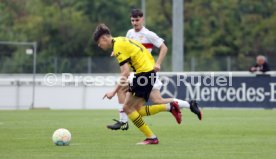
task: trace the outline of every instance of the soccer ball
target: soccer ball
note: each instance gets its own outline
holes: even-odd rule
[[[55,145],[60,146],[66,146],[70,144],[71,137],[71,133],[66,129],[62,128],[58,129],[53,133],[52,139]]]

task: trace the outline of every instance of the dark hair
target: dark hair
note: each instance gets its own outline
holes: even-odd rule
[[[104,24],[102,23],[103,24],[99,24],[96,28],[93,34],[93,38],[95,42],[98,42],[99,38],[103,35],[111,35],[110,29]]]
[[[143,17],[143,12],[139,9],[132,9],[130,17],[136,18],[141,17]]]

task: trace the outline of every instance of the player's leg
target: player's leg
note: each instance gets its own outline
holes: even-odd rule
[[[150,93],[149,98],[151,101],[151,102],[155,103],[155,105],[145,106],[143,106],[138,110],[141,115],[144,116],[148,116],[156,114],[163,111],[168,111],[170,110],[170,106],[168,106],[165,104],[172,102],[168,99],[166,99],[160,98],[164,101],[159,100],[158,102],[154,102],[155,99],[152,98],[155,97],[151,94],[156,91],[159,91],[162,85],[162,83],[158,78],[158,74],[156,78],[156,79],[153,85],[152,89]]]
[[[141,116],[149,116],[154,115],[160,112],[166,112],[170,110],[170,107],[166,107],[168,106],[164,104],[156,104],[154,105],[149,105],[143,106],[137,111],[139,112]]]
[[[156,114],[160,112],[171,112],[172,114],[175,118],[178,124],[180,124],[182,119],[182,117],[180,109],[178,104],[176,103],[178,102],[174,102],[172,98],[162,98],[160,94],[159,90],[155,89],[151,91],[150,95],[150,99],[153,103],[154,102],[158,101],[156,102],[165,103],[163,104],[158,104],[146,106],[142,106],[139,110],[139,113],[143,116],[148,116]],[[159,91],[159,95],[158,93]]]
[[[153,115],[161,111],[170,111],[176,119],[176,120],[180,125],[181,121],[181,113],[179,109],[188,108],[194,113],[195,113],[201,121],[202,117],[202,113],[198,107],[196,102],[194,101],[187,102],[187,101],[182,100],[174,98],[163,98],[161,95],[160,90],[163,84],[162,83],[158,77],[158,75],[157,74],[157,78],[153,86],[152,90],[150,94],[150,99],[153,103],[157,104],[158,103],[160,105],[145,106],[141,108],[140,113],[142,115],[146,116]]]
[[[171,105],[160,104],[156,105],[142,106],[138,111],[141,116],[150,116],[156,114],[160,112],[171,112],[172,114],[175,118],[178,124],[180,124],[182,120],[182,117],[181,112],[177,104],[175,103],[171,103]]]
[[[190,108],[190,104],[186,101],[174,98],[164,98],[162,97],[159,89],[153,89],[150,95],[150,99],[153,103],[168,104],[173,102],[177,102],[178,104],[181,109],[186,108]]]
[[[158,140],[157,138],[142,118],[142,116],[138,113],[137,109],[139,109],[145,102],[146,101],[142,98],[134,96],[132,93],[128,92],[126,95],[126,100],[124,106],[124,110],[128,115],[129,118],[138,129],[146,136],[146,140],[145,140],[142,142],[136,144],[158,144]]]
[[[119,103],[121,106],[121,108],[119,110],[119,121],[124,122],[122,123],[127,123],[128,121],[128,117],[126,113],[124,112],[123,107],[126,97],[126,93],[127,93],[129,87],[127,86],[123,86],[125,87],[121,87],[121,88],[117,93]]]
[[[119,111],[119,120],[113,119],[115,122],[114,124],[107,125],[107,129],[108,128],[112,130],[128,130],[129,127],[128,122],[128,117],[126,113],[124,112],[123,107],[124,102],[126,97],[126,93],[128,89],[128,86],[123,86],[125,87],[121,87],[121,89],[119,89],[117,93],[118,101],[120,106]]]
[[[129,91],[127,94],[125,103],[124,108],[130,120],[132,120],[135,125],[144,133],[147,138],[143,141],[136,144],[158,144],[159,141],[158,141],[157,137],[156,137],[145,123],[142,118],[142,117],[138,112],[146,101],[148,101],[149,97],[155,81],[156,79],[156,73],[153,71],[150,72],[137,74],[136,73],[136,78],[133,79],[133,83],[129,86]],[[131,112],[125,109],[131,105],[135,106],[136,111]],[[127,103],[130,101],[135,101],[131,104]]]
[[[121,87],[121,88],[117,93],[118,101],[121,107],[120,106],[119,113],[119,120],[113,119],[116,123],[112,125],[108,125],[107,128],[114,130],[120,130],[118,129],[124,130],[128,130],[129,127],[128,122],[128,117],[126,113],[125,113],[123,109],[123,105],[125,101],[126,97],[126,94],[129,88],[128,86],[123,86],[125,87]],[[128,78],[128,82],[131,84],[133,81],[134,75],[135,77],[134,72],[131,72]]]
[[[195,113],[199,119],[200,121],[202,118],[202,113],[200,109],[199,109],[197,104],[196,101],[193,100],[189,102],[180,99],[172,98],[162,98],[160,91],[161,88],[163,84],[162,83],[158,77],[154,84],[153,89],[151,92],[150,96],[150,100],[154,103],[159,103],[166,104],[167,102],[167,107],[174,105],[176,106],[178,105],[180,109],[187,108],[191,110],[191,112]]]
[[[173,98],[162,98],[160,92],[160,88],[161,88],[163,84],[162,83],[158,78],[158,74],[157,77],[153,85],[153,87],[150,93],[149,98],[153,103],[161,103],[159,104],[148,106],[144,106],[139,109],[139,113],[143,116],[146,116],[153,115],[160,112],[165,111],[171,112],[172,114],[175,118],[178,124],[180,124],[182,119],[181,111],[177,102],[176,101],[175,103]]]

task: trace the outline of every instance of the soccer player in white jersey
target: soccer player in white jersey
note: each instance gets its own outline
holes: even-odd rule
[[[164,40],[157,35],[153,32],[149,30],[143,25],[144,21],[143,12],[138,9],[133,9],[131,12],[131,23],[133,28],[127,31],[126,37],[137,41],[144,45],[151,53],[153,47],[159,48],[159,55],[155,65],[153,69],[157,72],[160,71],[162,62],[164,59],[168,50],[166,45],[164,44]],[[162,86],[162,82],[158,79],[152,90],[150,94],[150,101],[156,104],[167,104],[168,106],[176,104],[181,108],[190,108],[190,110],[198,116],[199,120],[203,119],[202,118],[202,113],[198,107],[196,101],[193,100],[189,102],[178,99],[172,98],[162,98],[160,91]],[[121,107],[119,110],[119,120],[113,119],[117,122],[111,125],[107,125],[107,128],[114,130],[128,130],[128,117],[124,111],[122,107],[124,103],[126,93],[129,88],[125,87],[117,91],[118,100]],[[130,74],[129,80],[131,83],[132,77],[133,79],[134,74]],[[180,118],[177,122],[180,124],[181,120]],[[106,95],[109,96],[108,92]]]

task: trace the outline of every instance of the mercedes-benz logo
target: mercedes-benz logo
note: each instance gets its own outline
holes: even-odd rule
[[[170,98],[176,98],[178,93],[177,91],[177,87],[175,82],[170,77],[166,76],[161,76],[160,79],[163,84],[163,86],[160,91],[161,92],[161,96],[167,98],[165,97]]]

